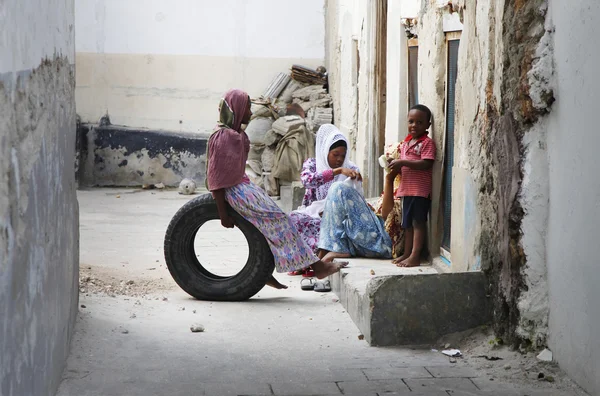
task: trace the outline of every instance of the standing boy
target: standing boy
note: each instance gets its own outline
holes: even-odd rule
[[[392,262],[400,267],[412,267],[420,265],[421,253],[426,237],[427,219],[431,205],[432,179],[432,167],[435,159],[436,149],[435,144],[432,139],[428,137],[428,129],[431,124],[431,110],[423,105],[414,105],[408,113],[408,135],[402,144],[400,150],[400,159],[390,162],[390,168],[402,174],[401,183],[396,195],[402,198],[402,226],[405,232],[404,237],[405,243],[404,254]]]

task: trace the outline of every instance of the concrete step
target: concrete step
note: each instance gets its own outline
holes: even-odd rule
[[[332,290],[339,296],[341,302],[369,344],[374,346],[413,345],[432,342],[444,335],[473,328],[491,322],[491,309],[490,300],[486,295],[486,279],[483,272],[441,273],[432,266],[423,266],[412,268],[399,268],[392,264],[390,260],[358,259],[352,258],[348,267],[331,277]]]

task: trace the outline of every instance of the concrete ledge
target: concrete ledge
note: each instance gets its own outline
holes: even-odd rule
[[[145,184],[163,183],[167,186],[177,186],[183,178],[193,179],[199,186],[204,183],[205,177],[206,150],[208,136],[203,134],[179,133],[166,131],[139,129],[103,124],[81,124],[78,128],[78,152],[79,162],[77,170],[77,178],[80,185],[87,186],[138,186]]]
[[[333,291],[340,297],[340,301],[368,342],[372,345],[383,346],[420,344],[434,341],[443,335],[473,328],[491,322],[490,300],[486,295],[486,282],[484,274],[480,272],[452,273],[441,274],[432,266],[423,266],[415,268],[397,268],[387,260],[357,259],[350,259],[350,266],[331,277]]]

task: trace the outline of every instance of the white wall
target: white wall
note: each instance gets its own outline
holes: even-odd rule
[[[78,292],[78,212],[74,175],[75,134],[74,19],[73,0],[5,0],[0,3],[0,395],[53,396],[60,383],[77,312]]]
[[[304,0],[301,6],[276,0],[225,0],[217,2],[206,0],[80,0],[76,2],[77,52],[77,98],[78,112],[85,121],[97,121],[107,110],[113,123],[139,127],[163,128],[183,131],[206,132],[212,129],[218,100],[227,89],[235,87],[245,89],[253,96],[259,96],[277,73],[289,71],[292,64],[298,63],[311,67],[322,65],[324,58],[324,0]]]
[[[549,290],[550,298],[550,345],[559,363],[575,380],[593,395],[600,394],[600,340],[598,333],[600,326],[600,269],[598,257],[598,227],[600,223],[600,178],[597,171],[600,137],[597,120],[600,79],[598,75],[600,56],[596,39],[600,34],[600,4],[595,0],[581,0],[577,6],[558,0],[550,0],[550,10],[555,27],[554,42],[557,80],[556,102],[550,115],[550,126],[548,130],[548,147],[550,167],[550,208],[547,250]]]
[[[16,72],[31,69],[39,66],[41,59],[48,57],[53,57],[55,53],[65,56],[72,60],[74,52],[73,0],[60,0],[27,2],[12,0],[5,0],[0,5],[0,73]],[[48,29],[51,25],[55,29]],[[27,29],[22,28],[26,25]]]
[[[408,93],[408,41],[404,26],[400,21],[407,18],[416,18],[420,7],[421,0],[388,0],[387,57],[387,73],[386,110],[386,127],[385,144],[397,143],[407,135]]]

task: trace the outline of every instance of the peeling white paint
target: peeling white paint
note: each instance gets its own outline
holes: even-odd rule
[[[554,28],[549,20],[546,27],[546,32],[542,38],[536,51],[536,57],[533,61],[531,70],[527,73],[530,86],[529,93],[535,108],[540,109],[544,109],[548,107],[548,103],[544,98],[553,93],[554,77],[554,45],[553,38]]]
[[[520,200],[525,214],[522,220],[522,244],[527,261],[525,266],[522,270],[527,289],[522,292],[518,302],[518,307],[520,314],[519,325],[516,331],[519,335],[531,341],[535,347],[547,345],[549,302],[548,295],[546,246],[549,208],[549,169],[546,142],[547,119],[543,119],[534,125],[523,138],[523,143],[526,148],[526,152],[523,164],[523,177]]]

